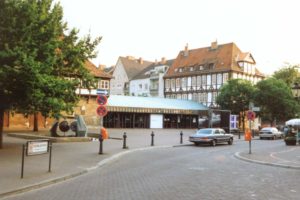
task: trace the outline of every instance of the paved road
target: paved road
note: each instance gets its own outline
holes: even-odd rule
[[[68,181],[37,190],[18,195],[6,199],[23,200],[51,200],[55,199],[74,200],[81,199],[88,200],[92,199],[115,200],[148,200],[169,200],[185,199],[218,200],[224,199],[239,200],[255,199],[260,200],[298,200],[300,196],[300,177],[299,170],[274,167],[245,162],[237,159],[233,156],[235,152],[245,148],[245,143],[236,143],[232,146],[224,145],[220,145],[216,147],[204,146],[197,147],[192,145],[179,147],[155,149],[143,151],[138,151],[124,156],[110,164],[106,165],[87,174]],[[267,141],[259,143],[260,145],[254,148],[265,148],[273,143]]]

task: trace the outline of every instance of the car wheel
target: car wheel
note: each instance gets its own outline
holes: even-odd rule
[[[229,145],[232,145],[233,143],[233,139],[231,137],[228,142]]]
[[[199,143],[195,142],[194,144],[197,146],[199,146]]]
[[[259,137],[260,141],[262,138],[263,137]]]
[[[216,146],[216,141],[214,140],[211,141],[211,146]]]

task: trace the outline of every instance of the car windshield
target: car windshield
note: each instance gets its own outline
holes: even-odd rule
[[[212,134],[213,130],[211,129],[201,129],[197,131],[197,134],[208,134],[206,135],[211,134]]]
[[[263,132],[271,132],[276,130],[273,128],[264,128],[260,131]]]

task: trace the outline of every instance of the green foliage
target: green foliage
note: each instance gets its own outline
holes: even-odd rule
[[[255,92],[255,103],[260,106],[261,110],[260,115],[265,119],[269,120],[272,124],[276,121],[284,121],[295,116],[295,115],[299,110],[299,106],[295,100],[292,94],[291,88],[282,80],[277,79],[273,78],[271,78],[258,82],[256,86],[258,88]]]
[[[75,92],[81,80],[85,84],[84,87],[89,88],[94,86],[94,81],[92,77],[84,66],[85,62],[90,58],[95,57],[95,49],[102,38],[91,39],[90,34],[83,38],[78,38],[78,30],[74,29],[69,30],[66,23],[63,22],[63,12],[62,7],[58,4],[53,4],[53,0],[4,0],[0,2],[0,101],[0,105],[6,109],[10,109],[17,110],[25,114],[32,114],[40,111],[44,116],[58,116],[62,111],[71,112],[79,99]]]
[[[273,76],[275,79],[279,79],[282,80],[289,86],[293,85],[295,82],[299,82],[299,73],[297,68],[299,68],[300,66],[298,65],[293,65],[293,66],[287,63],[286,66],[285,66],[277,71],[274,72]]]
[[[252,100],[253,98],[254,88],[249,81],[240,79],[231,79],[221,87],[220,91],[217,97],[216,102],[220,105],[221,109],[232,110],[230,111],[234,114],[238,114],[243,111],[248,110],[249,104]]]

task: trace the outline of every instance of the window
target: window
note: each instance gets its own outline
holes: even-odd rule
[[[196,85],[196,76],[193,76],[192,79],[192,86],[195,87]]]
[[[181,68],[179,68],[179,72],[182,72],[184,70]]]
[[[211,75],[209,73],[207,76],[207,85],[210,86],[211,84]]]
[[[182,88],[186,88],[187,84],[187,82],[186,78],[183,77],[181,80],[181,84]]]
[[[209,70],[214,69],[214,63],[210,63],[209,62],[208,67]]]
[[[101,80],[100,83],[100,87],[98,88],[103,89],[109,89],[109,81],[107,80]]]
[[[139,88],[141,91],[142,87],[142,84],[139,84]]]
[[[176,88],[179,88],[181,83],[181,79],[180,78],[176,78]]]
[[[212,74],[212,85],[216,85],[217,81],[217,75],[216,74]]]
[[[171,88],[173,88],[174,90],[175,86],[175,79],[171,79]]]
[[[222,74],[220,73],[218,74],[217,75],[217,84],[220,85],[222,84]]]
[[[202,75],[202,79],[200,80],[202,80],[202,84],[201,84],[205,89],[206,87],[206,75]]]
[[[201,76],[197,76],[197,86],[201,86]]]
[[[202,65],[200,65],[199,68],[199,70],[204,70],[204,66]]]
[[[166,84],[165,88],[170,88],[170,79],[166,79]]]
[[[146,90],[148,90],[148,84],[144,84],[145,91]]]
[[[194,71],[194,67],[190,67],[190,71]]]

